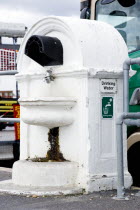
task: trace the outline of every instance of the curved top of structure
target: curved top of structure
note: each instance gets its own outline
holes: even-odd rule
[[[27,67],[31,66],[33,61],[27,57],[24,53],[26,44],[30,37],[34,35],[54,37],[58,38],[61,42],[63,47],[63,67],[70,66],[74,66],[80,68],[92,68],[97,70],[95,71],[109,71],[107,72],[113,71],[118,73],[122,71],[122,65],[124,61],[127,57],[128,51],[125,43],[123,39],[116,29],[109,25],[105,23],[92,20],[91,21],[72,18],[60,17],[47,17],[42,19],[35,24],[31,28],[26,35],[20,48],[20,51],[18,59],[18,66],[19,72],[23,73],[27,72]]]

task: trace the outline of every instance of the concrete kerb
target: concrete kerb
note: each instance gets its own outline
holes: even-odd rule
[[[32,196],[35,195],[39,197],[40,196],[51,196],[70,195],[81,194],[83,193],[83,189],[78,188],[74,187],[76,188],[69,187],[65,188],[61,187],[56,188],[46,187],[35,187],[27,186],[29,187],[24,186],[20,186],[13,184],[11,179],[8,180],[0,181],[0,193],[2,193],[14,195]],[[0,167],[0,172],[5,172],[7,174],[11,173],[12,175],[12,170],[13,169],[9,168]]]
[[[45,187],[25,187],[16,185],[12,183],[12,180],[6,180],[4,181],[0,181],[0,193],[4,193],[14,195],[21,195],[28,196],[26,195],[33,196],[33,195],[40,196],[52,196],[69,195],[81,194],[83,193],[83,189],[77,188],[76,187],[74,188],[68,187],[70,188],[57,187],[59,188]]]

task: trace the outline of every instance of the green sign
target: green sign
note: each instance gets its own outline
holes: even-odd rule
[[[102,97],[102,117],[105,118],[112,118],[113,116],[113,97]]]

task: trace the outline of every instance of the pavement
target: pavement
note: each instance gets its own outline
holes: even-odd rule
[[[47,192],[42,194],[37,194],[38,189],[33,189],[29,187],[28,189],[24,189],[25,194],[23,195],[18,187],[17,187],[16,191],[10,191],[7,189],[12,189],[12,185],[11,181],[12,175],[12,171],[11,167],[13,163],[13,160],[3,160],[2,154],[1,156],[2,160],[0,160],[0,166],[5,166],[0,168],[0,183],[6,183],[5,188],[5,192],[3,189],[0,193],[0,210],[36,210],[34,209],[43,210],[95,210],[93,209],[100,210],[140,210],[140,189],[134,188],[130,190],[126,190],[126,196],[129,200],[114,200],[113,197],[116,196],[116,191],[108,191],[96,192],[86,195],[79,192],[79,195],[75,195],[76,192],[73,191],[72,195],[67,196],[61,193],[58,197],[58,195],[47,196]],[[14,134],[13,129],[9,128],[4,131],[0,133],[0,141],[7,140],[5,141],[11,140],[11,135],[14,140]],[[11,154],[10,158],[12,158],[12,150],[10,146],[6,147],[3,153],[4,158],[8,156],[4,155]],[[17,196],[15,192],[18,194]]]
[[[48,195],[39,196],[35,194],[29,195],[12,195],[5,193],[0,193],[0,210],[36,210],[34,209],[43,210],[95,210],[93,209],[100,210],[139,210],[140,208],[140,193],[139,189],[133,188],[132,190],[128,190],[126,191],[126,195],[129,200],[115,200],[112,198],[116,195],[116,191],[109,191],[95,192],[87,195],[85,194],[74,195],[68,196],[64,195],[54,196],[46,196]],[[10,180],[12,175],[12,169],[8,168],[0,167],[0,181],[6,180]]]
[[[10,168],[0,167],[0,181],[8,180],[12,178],[12,169]]]

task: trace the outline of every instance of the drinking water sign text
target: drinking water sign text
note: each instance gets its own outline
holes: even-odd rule
[[[113,97],[102,97],[102,117],[105,118],[113,118]]]
[[[116,93],[117,91],[117,83],[115,79],[101,79],[100,82],[100,91],[103,93]]]

